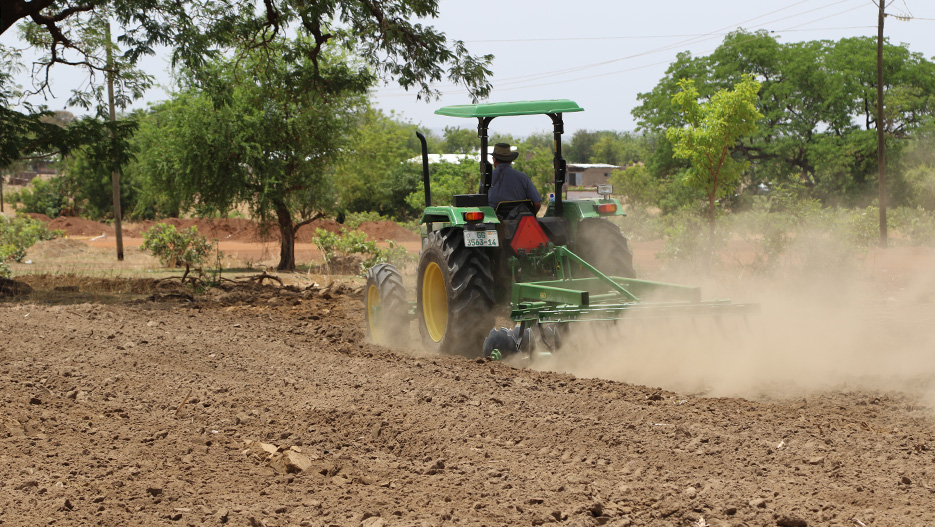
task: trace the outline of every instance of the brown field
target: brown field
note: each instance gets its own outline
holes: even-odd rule
[[[873,251],[851,268],[760,276],[694,277],[708,295],[761,303],[762,313],[744,323],[738,320],[583,326],[563,352],[531,362],[497,362],[422,353],[414,323],[409,348],[386,348],[366,341],[359,279],[302,273],[280,275],[286,287],[237,279],[198,295],[165,279],[155,259],[138,251],[139,237],[127,235],[125,263],[112,262],[113,237],[92,241],[100,226],[72,225],[71,238],[38,244],[13,272],[35,291],[0,301],[0,525],[68,525],[407,526],[411,525],[884,526],[930,526],[935,516],[935,251],[909,248]],[[232,278],[254,274],[275,264],[279,247],[231,231],[218,237]],[[660,244],[635,243],[638,270],[647,277],[694,281],[664,268],[654,257]],[[319,258],[310,243],[299,244],[300,266]],[[396,227],[384,225],[372,234],[378,240]],[[749,248],[737,246],[733,258],[748,258]]]

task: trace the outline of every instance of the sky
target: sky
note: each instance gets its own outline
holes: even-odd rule
[[[877,35],[877,5],[871,0],[709,0],[704,2],[684,0],[578,0],[574,2],[549,0],[440,0],[439,18],[425,21],[453,39],[463,40],[472,54],[494,54],[491,102],[538,99],[570,98],[586,110],[565,117],[566,134],[579,129],[632,131],[636,126],[630,110],[638,104],[637,94],[652,90],[679,52],[690,51],[695,57],[710,54],[722,41],[726,33],[740,28],[750,31],[766,29],[781,42],[787,42]],[[440,106],[471,103],[466,90],[443,81],[437,85],[443,96],[430,102],[416,100],[414,91],[406,92],[391,82],[373,89],[373,99],[379,108],[438,132],[446,126],[476,127],[473,121],[433,115]],[[892,44],[904,44],[929,59],[935,59],[935,0],[887,0],[885,34]],[[552,128],[546,116],[531,116],[494,120],[491,131],[522,137]],[[45,102],[51,109],[62,109],[69,85],[79,81],[66,77],[55,86],[58,99]],[[142,66],[168,84],[165,58],[153,57]],[[164,90],[153,89],[139,105],[165,98]],[[0,43],[12,44],[11,30],[0,38]],[[902,21],[895,16],[915,18]]]

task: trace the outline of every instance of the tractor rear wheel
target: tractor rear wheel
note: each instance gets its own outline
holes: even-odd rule
[[[428,238],[424,241],[418,269],[417,292],[418,320],[423,342],[429,352],[478,356],[482,353],[484,338],[494,324],[494,281],[490,257],[483,249],[466,247],[462,230],[449,228],[429,233]]]
[[[390,264],[379,264],[368,270],[364,296],[365,314],[369,338],[375,343],[385,345],[404,345],[408,339],[409,315],[405,289],[401,276],[396,267]]]
[[[620,231],[618,226],[605,219],[593,218],[586,218],[579,223],[575,242],[574,252],[583,259],[608,276],[617,276],[635,279],[636,275],[633,265],[633,254],[626,239]],[[585,271],[584,275],[591,275]]]

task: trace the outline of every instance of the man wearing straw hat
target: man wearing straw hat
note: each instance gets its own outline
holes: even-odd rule
[[[498,143],[494,145],[492,155],[494,169],[492,175],[492,182],[488,194],[488,201],[491,207],[496,208],[500,202],[509,201],[528,200],[532,201],[535,213],[538,213],[541,206],[541,196],[527,175],[512,168],[512,161],[518,157],[518,152],[511,150],[511,145],[504,143]]]

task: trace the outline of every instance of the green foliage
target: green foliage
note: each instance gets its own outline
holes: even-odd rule
[[[100,20],[105,13],[119,24],[113,33],[120,35],[122,72],[137,63],[142,56],[153,54],[154,47],[170,43],[173,47],[172,64],[195,72],[200,82],[221,87],[224,81],[201,69],[210,59],[233,49],[256,50],[288,35],[300,37],[280,53],[265,50],[269,56],[283,55],[290,62],[299,57],[312,58],[312,68],[296,70],[296,75],[326,90],[345,79],[319,70],[316,59],[320,53],[332,53],[336,50],[354,50],[356,63],[382,77],[394,77],[404,89],[415,89],[418,97],[434,97],[441,94],[430,85],[443,79],[465,86],[473,99],[486,97],[492,87],[488,81],[492,55],[476,56],[470,54],[461,41],[452,40],[423,21],[439,16],[438,0],[417,1],[395,0],[365,5],[345,0],[311,4],[294,0],[270,0],[259,10],[254,2],[150,0],[143,5],[133,0],[103,0],[92,2],[94,9],[62,9],[58,3],[47,3],[35,9],[28,0],[12,0],[4,4],[4,15],[0,20],[0,35],[24,17],[23,34],[35,48],[58,51],[57,62],[66,62],[60,49],[66,44],[79,57],[97,66],[102,39]]]
[[[708,215],[713,228],[716,200],[736,192],[742,172],[749,162],[735,159],[731,156],[731,150],[740,138],[756,131],[756,121],[764,117],[755,106],[760,83],[745,75],[733,90],[721,90],[713,94],[706,103],[699,102],[699,93],[693,81],[685,79],[678,83],[682,90],[673,96],[673,102],[680,106],[686,126],[669,128],[666,133],[667,139],[674,145],[674,156],[690,161],[691,167],[687,174],[687,181],[690,186],[703,192],[708,200]]]
[[[681,53],[653,90],[639,95],[641,105],[632,111],[642,130],[656,132],[685,124],[679,105],[672,100],[682,79],[693,79],[702,100],[739,82],[744,74],[751,74],[762,84],[757,107],[764,116],[755,132],[741,136],[731,152],[736,158],[752,162],[743,180],[746,188],[753,189],[760,183],[776,184],[800,181],[809,187],[813,196],[824,201],[851,205],[866,204],[875,190],[876,153],[875,142],[876,121],[875,38],[861,37],[841,40],[781,43],[764,30],[753,33],[738,31],[726,36],[723,43],[711,55],[698,57]],[[931,119],[935,111],[930,103],[935,93],[935,63],[901,45],[885,44],[883,52],[887,98],[885,124],[887,135],[888,163],[896,164],[903,141]],[[667,174],[664,151],[657,150],[657,163],[648,163],[657,177]],[[905,191],[894,196],[899,201],[911,195]]]
[[[384,221],[388,219],[377,212],[371,211],[365,212],[357,212],[348,214],[344,222],[344,225],[351,230],[357,230],[363,223]]]
[[[925,209],[921,207],[914,208],[904,207],[899,207],[888,210],[889,225],[913,246],[921,246],[935,247],[935,211]]]
[[[154,0],[141,7],[139,1],[103,0],[90,3],[95,9],[61,9],[58,3],[36,7],[23,0],[4,3],[4,12],[16,15],[0,19],[0,34],[28,13],[35,12],[23,25],[25,39],[37,49],[49,50],[49,63],[65,61],[59,52],[64,45],[79,56],[77,63],[102,71],[100,51],[111,47],[103,16],[118,21],[119,51],[118,106],[136,97],[149,78],[130,75],[139,58],[170,42],[183,93],[161,107],[164,113],[157,128],[165,133],[139,166],[151,185],[141,185],[146,198],[135,212],[142,215],[163,205],[157,198],[160,190],[169,197],[165,206],[181,209],[198,205],[199,213],[231,208],[231,204],[250,203],[258,220],[277,219],[283,241],[279,270],[295,268],[293,245],[296,225],[328,211],[336,204],[331,176],[368,89],[378,79],[394,78],[405,90],[415,90],[417,98],[441,96],[432,85],[443,79],[466,87],[472,99],[485,98],[491,89],[489,68],[493,55],[471,55],[460,40],[453,41],[423,21],[438,16],[438,0],[391,0],[377,3],[270,0],[259,10],[255,2]],[[3,156],[21,154],[38,118],[0,113],[0,125],[12,121],[21,130],[10,148],[2,142]],[[112,161],[114,169],[124,165],[130,152],[117,141],[81,144],[109,147],[109,156],[96,149],[94,159]],[[72,101],[87,105],[100,98],[100,85],[73,93]],[[10,76],[0,71],[0,95],[6,103]]]
[[[377,109],[369,107],[354,118],[356,122],[343,155],[337,161],[334,171],[334,180],[342,210],[349,212],[376,211],[398,219],[406,219],[408,210],[404,199],[416,188],[420,175],[415,173],[403,174],[400,167],[409,159],[419,155],[420,149],[413,124],[397,120],[392,114],[387,115]]]
[[[904,203],[910,207],[921,208],[930,211],[935,211],[935,165],[919,165],[909,168],[902,174],[903,189],[896,188],[897,203]],[[901,196],[898,190],[902,190]]]
[[[570,163],[587,163],[591,161],[594,146],[603,134],[612,134],[613,132],[594,131],[579,129],[572,136],[563,147],[563,157]]]
[[[40,241],[53,239],[63,235],[62,231],[51,231],[44,222],[20,215],[12,219],[0,214],[0,277],[9,277],[10,270],[6,263],[11,261],[20,262],[25,256],[27,251],[31,246]]]
[[[913,135],[906,143],[905,148],[901,151],[897,162],[888,164],[887,171],[888,175],[890,196],[895,204],[902,204],[910,208],[916,208],[921,207],[929,211],[935,211],[935,119],[932,119],[923,127],[915,131]]]
[[[271,56],[259,50],[236,61],[220,60],[213,64],[215,75],[232,92],[226,104],[218,105],[213,98],[219,94],[189,90],[176,94],[173,99],[157,107],[155,116],[159,149],[145,154],[146,160],[137,167],[159,188],[180,199],[180,209],[193,208],[202,214],[229,210],[247,202],[258,221],[277,223],[283,242],[278,270],[295,269],[293,243],[297,226],[335,209],[335,192],[331,176],[334,164],[339,159],[364,100],[363,93],[371,78],[367,72],[352,73],[341,57],[317,55],[317,68],[320,73],[342,76],[344,88],[325,94],[311,88],[301,76],[296,76],[294,68],[312,68],[309,58],[289,56],[290,45],[270,42],[269,47],[279,50]]]
[[[21,203],[21,212],[44,214],[51,218],[58,217],[67,206],[67,196],[63,190],[63,178],[53,178],[49,180],[34,178],[27,187],[19,191],[10,192],[9,199],[11,203]]]
[[[875,206],[870,206],[863,209],[856,209],[849,212],[849,218],[845,218],[844,222],[845,228],[845,241],[858,250],[863,251],[879,243],[879,209]]]
[[[479,187],[479,176],[477,163],[471,160],[464,160],[456,164],[445,162],[436,163],[430,166],[430,173],[432,204],[436,206],[452,205],[454,194],[476,193]],[[423,188],[421,184],[417,190],[412,192],[406,198],[407,205],[412,209],[420,211],[424,209],[425,199]],[[421,167],[418,167],[419,172],[421,175]],[[414,162],[412,166],[418,166]]]
[[[394,241],[387,240],[389,248],[380,248],[375,241],[368,239],[366,234],[357,230],[348,231],[343,226],[340,233],[330,232],[320,228],[317,229],[313,241],[322,254],[326,265],[331,273],[340,272],[351,255],[361,255],[363,259],[360,264],[360,271],[364,272],[378,263],[392,263],[396,265],[401,265],[413,259],[406,249]]]
[[[662,251],[655,256],[669,265],[697,272],[705,272],[711,268],[726,238],[723,230],[717,230],[705,229],[705,222],[700,215],[684,209],[662,217],[665,244]]]
[[[653,177],[649,169],[644,165],[634,165],[622,170],[614,171],[611,176],[611,183],[613,184],[615,193],[626,197],[628,204],[655,205],[660,199],[663,193],[663,186],[662,182]]]
[[[477,131],[469,128],[451,127],[446,126],[444,130],[442,143],[439,145],[441,153],[454,154],[466,154],[479,151],[480,145],[480,141],[477,135]]]
[[[520,155],[513,163],[515,169],[526,174],[531,180],[545,201],[548,201],[548,197],[549,193],[554,192],[554,171],[553,162],[554,156],[551,149],[540,147],[526,148],[522,147]],[[479,180],[479,173],[477,177]]]
[[[162,264],[170,268],[185,266],[185,276],[193,266],[198,270],[203,266],[213,246],[204,236],[200,234],[195,226],[180,231],[173,225],[160,223],[143,233],[143,242],[141,249],[150,252],[159,259]]]

